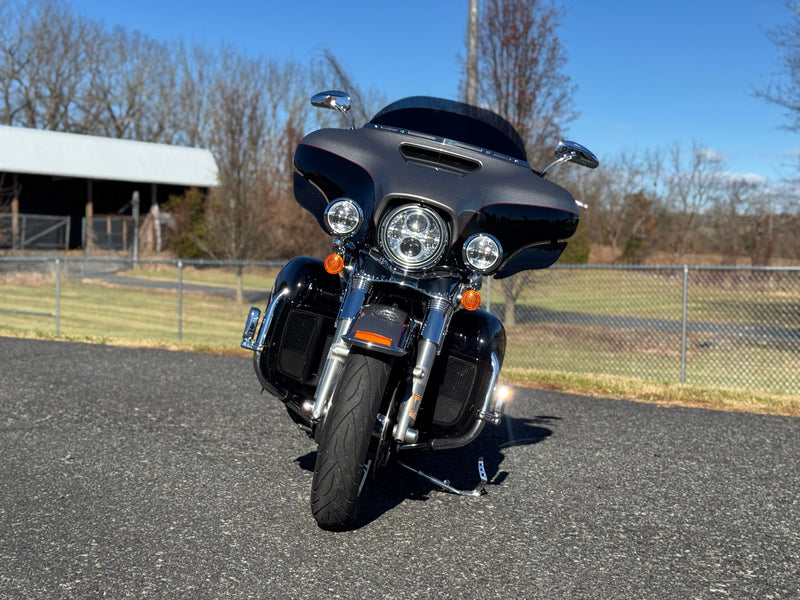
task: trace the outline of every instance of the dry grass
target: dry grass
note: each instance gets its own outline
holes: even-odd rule
[[[504,378],[511,384],[594,397],[616,398],[656,404],[764,414],[800,417],[800,395],[785,395],[754,391],[728,389],[693,385],[661,383],[626,377],[597,374],[579,374],[516,368],[510,368],[503,371]]]

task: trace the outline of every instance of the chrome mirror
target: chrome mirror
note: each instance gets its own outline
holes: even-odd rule
[[[582,145],[572,141],[564,141],[560,142],[557,146],[554,153],[557,158],[547,166],[541,173],[544,178],[548,171],[554,166],[563,162],[573,162],[579,165],[592,169],[596,168],[600,164],[597,158],[592,152]]]
[[[330,90],[317,93],[311,99],[311,104],[316,107],[333,109],[337,110],[349,118],[351,124],[351,128],[355,130],[355,123],[352,117],[348,113],[351,107],[351,100],[348,93],[338,90]]]

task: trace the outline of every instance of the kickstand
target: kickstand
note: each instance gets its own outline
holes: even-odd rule
[[[485,488],[488,482],[483,459],[481,456],[478,460],[478,470],[480,482],[474,490],[460,490],[450,485],[449,480],[440,480],[408,465],[398,460],[397,464],[410,471],[422,477],[445,491],[461,496],[478,497],[485,493]]]

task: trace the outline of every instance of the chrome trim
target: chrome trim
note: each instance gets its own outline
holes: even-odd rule
[[[345,359],[349,353],[349,345],[343,341],[344,336],[348,333],[354,319],[364,304],[371,289],[371,281],[365,277],[359,276],[351,280],[350,285],[341,306],[332,343],[323,367],[315,393],[313,407],[311,411],[312,421],[319,422],[325,413],[339,377]]]
[[[484,400],[483,408],[478,412],[478,418],[496,425],[500,423],[504,410],[504,401],[495,398],[497,382],[500,370],[500,365],[496,353],[491,353],[492,376],[490,380],[489,390]]]
[[[261,314],[260,309],[255,307],[251,307],[248,314],[242,337],[241,347],[250,350],[255,350],[255,343],[253,339],[256,333]]]
[[[414,201],[410,201],[397,206],[382,218],[378,228],[378,240],[383,254],[395,268],[415,272],[421,271],[436,264],[443,256],[450,244],[450,229],[444,218],[435,210],[429,206]],[[423,213],[430,222],[434,222],[441,234],[441,238],[435,252],[422,261],[409,260],[393,251],[389,245],[387,231],[390,223],[398,214],[410,210],[418,210]]]
[[[522,166],[531,168],[529,162],[498,152],[490,150],[463,142],[430,134],[417,132],[412,130],[386,125],[367,123],[362,127],[367,128],[389,131],[394,133],[444,145],[466,150]]]
[[[265,345],[265,339],[271,325],[277,305],[281,299],[290,293],[289,288],[284,288],[278,293],[273,295],[268,305],[257,336],[256,341],[243,339],[241,346],[254,351],[253,362],[257,378],[264,388],[274,395],[279,398],[287,398],[287,392],[277,387],[263,376],[260,369],[260,361]],[[253,315],[253,311],[259,311],[252,308],[248,317],[248,326],[252,326],[250,320]]]
[[[241,344],[241,347],[255,352],[259,354],[263,351],[264,340],[272,321],[277,304],[281,298],[289,294],[289,289],[285,287],[282,291],[275,295],[270,299],[257,339],[253,339],[258,323],[260,316],[260,309],[251,306],[247,319]]]
[[[255,352],[260,355],[264,348],[265,339],[272,322],[277,305],[282,298],[289,295],[290,291],[288,287],[284,287],[279,293],[274,295],[267,308],[255,345]]]
[[[493,235],[481,232],[472,235],[466,239],[462,246],[462,259],[465,265],[475,273],[482,275],[488,274],[496,269],[502,260],[503,256],[503,249],[501,244],[497,238]],[[490,266],[480,269],[473,265],[468,258],[467,249],[470,243],[480,237],[484,237],[490,239],[496,244],[498,251],[498,257]]]
[[[323,219],[326,228],[331,235],[335,236],[339,240],[339,244],[334,243],[335,247],[337,245],[341,246],[341,242],[340,238],[346,238],[352,235],[360,229],[364,221],[363,209],[353,199],[346,197],[339,197],[328,203],[323,213]],[[345,203],[350,205],[355,208],[358,217],[358,221],[357,225],[346,232],[336,232],[330,224],[329,213],[334,206],[341,203]]]
[[[498,423],[502,415],[495,412],[497,408],[493,400],[494,393],[501,367],[497,354],[493,352],[491,356],[491,362],[492,374],[488,391],[485,397],[481,409],[477,411],[476,418],[471,429],[462,436],[454,438],[438,438],[425,443],[414,443],[399,445],[398,451],[408,450],[431,449],[435,450],[459,448],[475,440],[481,432],[486,422]]]
[[[418,432],[412,428],[416,418],[419,405],[425,393],[430,373],[435,359],[441,349],[442,343],[454,310],[453,304],[442,298],[432,298],[429,303],[426,318],[417,344],[417,361],[412,373],[412,387],[410,396],[400,406],[396,425],[393,432],[394,439],[400,443],[416,443]]]

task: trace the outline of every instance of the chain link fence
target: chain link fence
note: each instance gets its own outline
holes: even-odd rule
[[[70,234],[70,217],[27,214],[0,213],[0,248],[15,250],[50,249],[68,249]]]
[[[545,370],[621,375],[662,382],[677,382],[785,393],[800,393],[800,268],[558,266],[546,270],[527,273],[516,297],[513,324],[506,322],[509,338],[506,365]],[[513,297],[503,282],[491,281],[491,311],[504,319],[506,297]]]
[[[84,217],[82,221],[82,246],[96,250],[129,251],[133,248],[135,227],[133,217],[124,215],[107,215],[103,216],[95,216],[88,220]]]
[[[505,366],[542,370],[619,375],[667,383],[675,382],[795,394],[800,393],[800,268],[562,266],[556,265],[548,269],[521,274],[504,281],[488,280],[482,291],[485,307],[505,321],[508,336]],[[116,259],[0,257],[0,329],[30,328],[29,315],[55,318],[54,328],[86,335],[108,335],[121,321],[148,339],[238,347],[240,332],[250,303],[263,308],[268,288],[281,262],[139,261],[137,270],[128,256]],[[236,299],[235,274],[259,269],[264,272],[250,282],[244,281],[243,302]],[[22,288],[31,283],[10,275],[21,270],[39,273],[34,295]],[[108,289],[122,289],[122,293],[109,295]],[[155,271],[142,273],[142,266]]]

